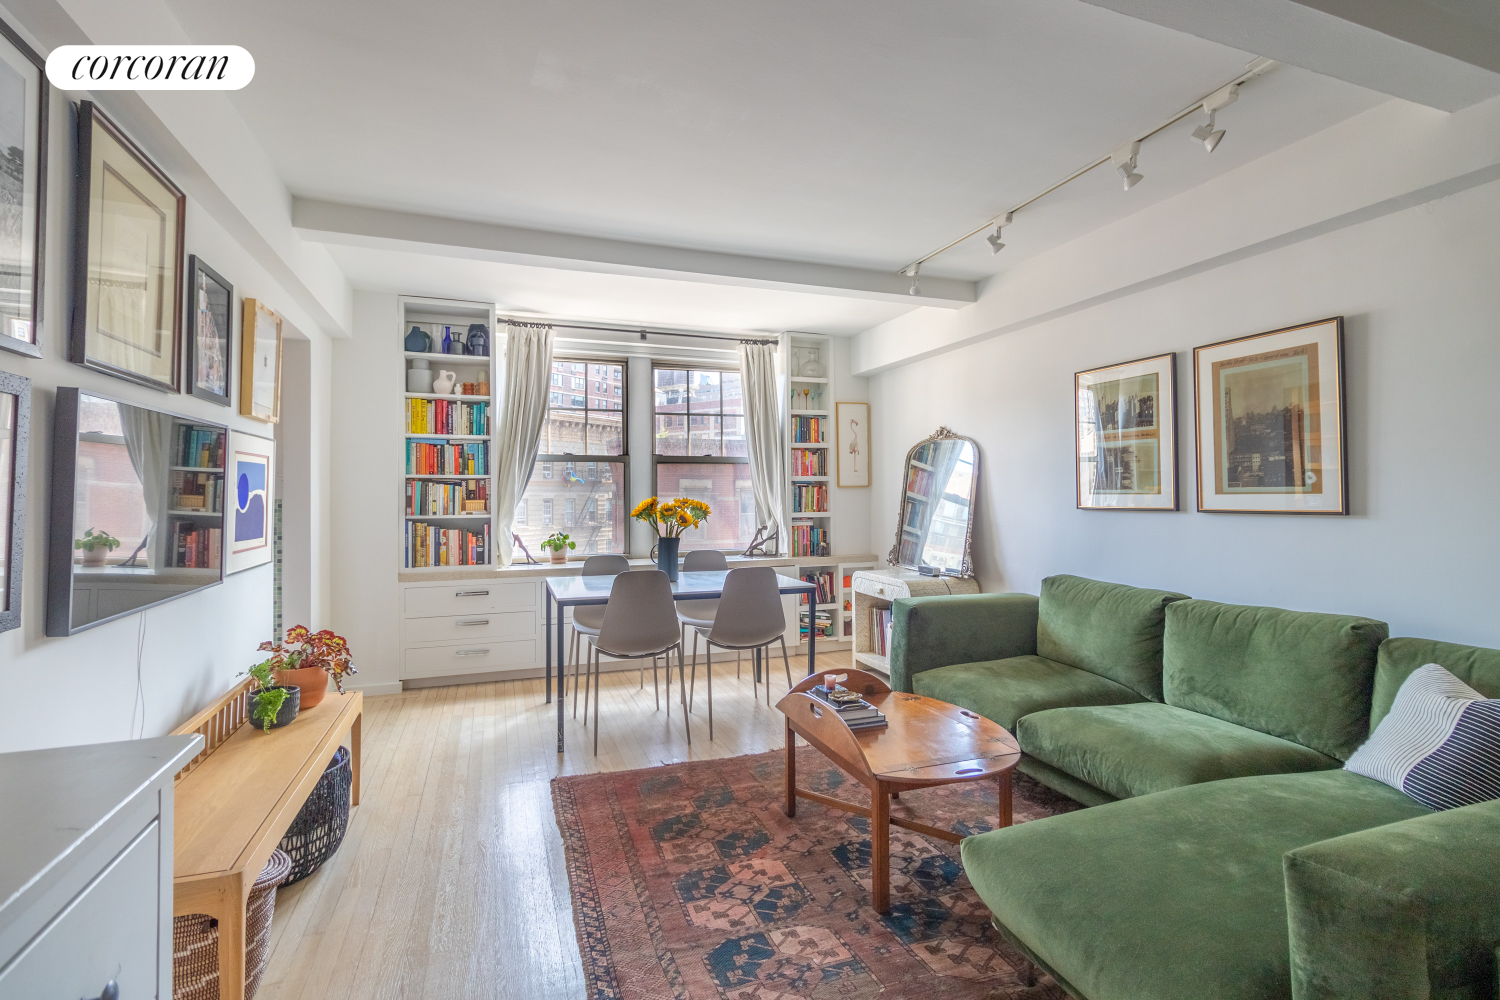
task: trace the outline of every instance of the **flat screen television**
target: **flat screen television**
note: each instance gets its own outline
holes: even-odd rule
[[[72,387],[58,388],[55,409],[51,516],[48,563],[47,635],[66,636],[223,582],[226,426],[122,401]]]

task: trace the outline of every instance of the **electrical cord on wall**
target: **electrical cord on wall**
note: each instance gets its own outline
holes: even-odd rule
[[[146,706],[143,683],[143,658],[146,629],[146,612],[142,610],[138,626],[137,651],[137,685],[132,707],[132,713],[130,729],[130,739],[136,739],[143,738],[146,726]],[[139,736],[136,735],[135,719],[137,706],[139,708],[141,723]]]

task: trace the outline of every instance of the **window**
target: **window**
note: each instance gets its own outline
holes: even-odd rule
[[[625,515],[629,508],[625,496],[627,452],[625,429],[625,363],[616,361],[554,357],[550,382],[549,407],[539,442],[535,469],[522,501],[541,500],[542,524],[528,526],[517,519],[516,532],[534,553],[540,541],[555,530],[567,530],[577,547],[574,554],[624,553],[627,535]]]
[[[749,502],[749,517],[745,516],[744,494],[751,490],[745,429],[744,404],[740,374],[736,371],[656,366],[653,371],[654,480],[659,498],[689,497],[706,501],[714,511],[704,526],[683,534],[682,548],[742,549],[753,537],[756,530],[753,495]]]
[[[528,506],[526,500],[523,499],[517,506],[515,510],[514,520],[514,524],[518,526],[526,526],[527,522]]]

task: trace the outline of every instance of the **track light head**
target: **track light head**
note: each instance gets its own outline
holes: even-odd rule
[[[986,237],[987,242],[991,245],[991,249],[992,254],[997,254],[1007,245],[1001,241],[1003,227],[1009,225],[1013,218],[1013,212],[1007,212],[1003,220],[998,223],[994,234]]]
[[[1215,112],[1210,111],[1208,122],[1195,128],[1191,134],[1194,139],[1202,143],[1208,152],[1212,153],[1226,133],[1224,129],[1215,129]]]
[[[920,272],[921,262],[917,262],[902,270],[902,274],[911,278],[912,280],[908,293],[912,295],[916,295],[920,293]]]
[[[1216,112],[1232,104],[1237,100],[1240,84],[1236,83],[1217,91],[1203,102],[1202,109],[1208,116],[1208,122],[1193,129],[1192,136],[1196,141],[1202,142],[1208,152],[1212,153],[1224,136],[1226,130],[1214,128]]]
[[[1137,158],[1141,145],[1141,141],[1134,141],[1119,148],[1111,156],[1111,161],[1123,182],[1123,189],[1127,191],[1143,179],[1143,175],[1137,172]]]

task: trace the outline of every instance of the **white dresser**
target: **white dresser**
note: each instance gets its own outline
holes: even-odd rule
[[[401,675],[402,680],[455,676],[532,668],[542,663],[542,622],[541,581],[536,578],[471,580],[403,586],[403,659]]]
[[[173,779],[177,771],[199,751],[203,737],[194,735],[0,754],[0,997],[0,1000],[115,1000],[170,1000],[172,940]]]
[[[877,652],[877,632],[874,620],[876,611],[890,608],[895,599],[980,592],[979,582],[975,577],[925,576],[914,571],[891,568],[883,570],[860,571],[853,574],[852,587],[854,594],[854,661],[856,666],[871,669],[889,676],[889,655]]]

